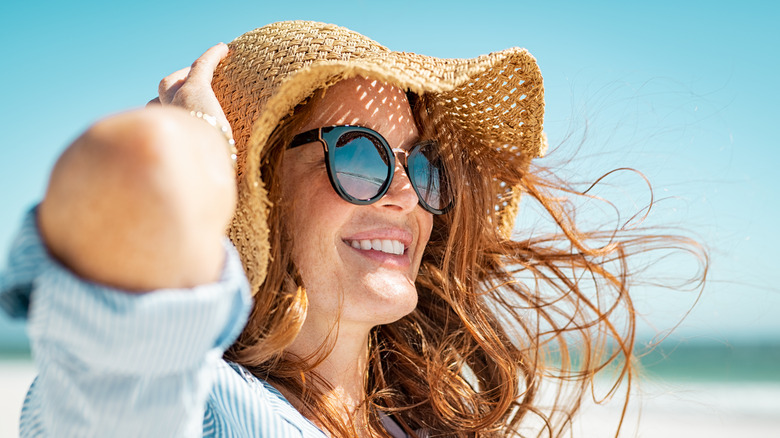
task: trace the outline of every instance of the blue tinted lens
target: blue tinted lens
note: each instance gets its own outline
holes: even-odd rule
[[[334,167],[333,172],[341,188],[350,196],[359,200],[369,200],[377,196],[383,189],[389,177],[389,157],[385,148],[379,139],[368,133],[357,131],[350,131],[339,137],[334,152]]]
[[[443,164],[436,144],[432,142],[428,142],[417,146],[413,149],[408,158],[407,165],[409,172],[409,177],[418,194],[421,201],[433,209],[438,210],[443,210],[448,207],[451,201],[447,189],[444,172]]]

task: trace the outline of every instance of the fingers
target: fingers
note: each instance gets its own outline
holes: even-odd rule
[[[225,43],[220,43],[210,48],[192,64],[187,80],[190,80],[198,82],[202,84],[207,84],[210,86],[213,78],[213,74],[220,61],[228,55],[228,47]]]
[[[229,50],[227,44],[221,43],[210,48],[199,57],[190,67],[184,68],[169,75],[162,80],[158,87],[159,98],[149,104],[159,103],[163,105],[174,105],[192,111],[200,111],[215,117],[220,125],[230,127],[211,86],[214,72],[221,60],[228,55]]]
[[[161,104],[160,98],[158,97],[156,97],[148,102],[146,105],[148,107]]]
[[[162,79],[158,87],[158,91],[160,103],[166,104],[170,104],[178,91],[184,83],[187,78],[190,71],[190,67],[186,67],[171,74]]]

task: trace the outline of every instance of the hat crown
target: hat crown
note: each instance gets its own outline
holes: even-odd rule
[[[265,81],[279,81],[291,74],[317,61],[348,61],[354,58],[360,58],[375,54],[391,52],[390,50],[374,41],[358,33],[336,25],[309,21],[289,21],[265,26],[244,34],[230,44],[235,64],[248,68]]]
[[[280,86],[291,76],[317,62],[347,63],[356,59],[370,59],[390,53],[389,49],[358,33],[337,25],[308,21],[288,21],[268,25],[243,34],[230,43],[230,54],[215,74],[213,86],[230,122],[236,142],[241,143],[248,141],[253,123],[265,107],[268,100],[277,93]]]

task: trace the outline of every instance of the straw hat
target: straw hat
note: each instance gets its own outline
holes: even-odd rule
[[[215,73],[213,87],[231,125],[238,148],[238,204],[229,235],[240,254],[254,292],[265,278],[268,259],[268,228],[266,220],[269,202],[259,174],[260,154],[270,135],[282,118],[291,113],[295,106],[317,90],[349,77],[363,76],[379,80],[415,93],[432,95],[437,113],[475,139],[474,144],[501,156],[505,162],[525,166],[530,158],[542,156],[547,146],[542,131],[544,109],[542,77],[535,59],[524,49],[512,48],[471,59],[443,59],[403,52],[395,52],[360,34],[335,25],[304,21],[292,21],[271,24],[242,35],[229,44],[231,51]],[[519,196],[503,197],[495,202],[503,220],[497,225],[503,233],[511,231]]]

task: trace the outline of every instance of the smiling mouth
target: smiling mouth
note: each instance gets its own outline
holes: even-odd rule
[[[403,243],[397,240],[387,239],[373,239],[369,240],[356,240],[346,241],[347,244],[356,249],[365,251],[372,250],[394,255],[401,255],[405,252],[405,247]]]

